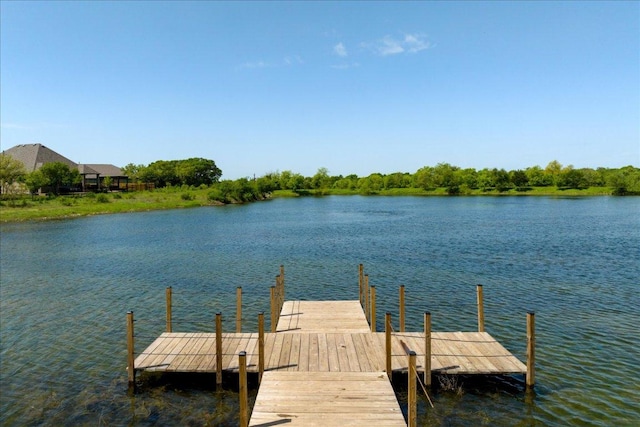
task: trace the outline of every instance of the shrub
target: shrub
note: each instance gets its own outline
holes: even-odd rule
[[[96,201],[99,203],[108,203],[110,202],[109,197],[105,194],[101,193],[96,196]]]
[[[195,198],[193,194],[186,192],[185,192],[181,194],[181,199],[187,201],[195,200],[193,199]]]
[[[118,193],[116,193],[112,195],[113,199],[122,199],[122,195]]]

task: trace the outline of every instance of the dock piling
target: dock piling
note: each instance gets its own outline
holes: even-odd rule
[[[401,332],[405,332],[405,286],[401,285],[399,289],[399,331]]]
[[[423,380],[425,387],[431,387],[431,312],[424,312],[424,322],[425,344],[424,376]]]
[[[271,312],[271,333],[275,333],[277,329],[277,318],[278,316],[276,310],[277,310],[276,303],[276,288],[275,286],[271,286],[270,291],[270,296],[271,306],[270,304]]]
[[[390,381],[392,381],[392,374],[391,351],[391,331],[392,327],[391,320],[391,315],[388,311],[385,315],[385,350],[386,358],[385,356],[386,364],[386,371]]]
[[[216,332],[215,336],[216,342],[216,388],[221,391],[222,387],[222,326],[222,317],[221,313],[216,313]]]
[[[375,286],[371,286],[370,288],[371,296],[370,295],[371,300],[371,304],[370,311],[371,309],[370,320],[371,332],[376,332],[376,290]]]
[[[484,321],[484,315],[483,292],[483,285],[479,284],[477,286],[477,306],[478,314],[477,312],[478,318],[478,332],[485,332]]]
[[[264,314],[262,311],[258,316],[258,349],[259,355],[258,372],[259,376],[258,377],[258,381],[260,382],[264,373],[265,365],[265,347],[264,324]]]
[[[134,345],[134,314],[132,310],[127,313],[127,359],[128,379],[129,389],[135,389],[135,368]]]
[[[364,268],[363,264],[359,264],[359,272],[358,276],[359,290],[359,297],[360,305],[364,307],[364,291],[363,287],[364,277]]]
[[[238,356],[239,360],[239,378],[240,420],[240,427],[247,427],[249,422],[248,405],[248,393],[247,374],[246,353],[245,351],[241,351]]]
[[[237,287],[236,292],[236,333],[241,333],[242,331],[242,287]]]
[[[527,313],[527,362],[526,385],[528,389],[532,388],[535,384],[535,313],[531,311]]]
[[[172,332],[172,287],[168,287],[165,292],[166,296],[166,332]]]
[[[408,352],[408,416],[407,423],[408,427],[417,427],[417,384],[416,357],[416,353],[412,350]]]

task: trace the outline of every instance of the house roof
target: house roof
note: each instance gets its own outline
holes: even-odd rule
[[[41,144],[38,143],[34,144],[23,144],[15,146],[7,150],[3,151],[3,153],[10,156],[14,159],[23,163],[28,173],[38,169],[46,163],[59,162],[66,164],[71,168],[77,168],[78,164],[52,150]]]
[[[110,164],[83,164],[78,167],[85,167],[95,172],[83,172],[88,174],[95,173],[99,174],[102,176],[110,176],[115,177],[119,176],[120,177],[125,176],[120,168]]]
[[[22,144],[3,151],[2,153],[10,156],[14,159],[23,163],[27,172],[32,172],[38,169],[46,163],[59,162],[66,164],[71,168],[76,169],[83,175],[94,175],[118,177],[124,177],[123,173],[120,168],[109,164],[80,164],[76,163],[43,145],[38,143],[33,144]]]

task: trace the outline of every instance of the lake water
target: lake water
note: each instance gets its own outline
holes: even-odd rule
[[[101,216],[68,220],[2,225],[0,265],[0,382],[0,425],[237,425],[237,395],[232,392],[215,392],[213,384],[144,383],[136,396],[127,395],[125,320],[127,310],[135,311],[138,352],[164,330],[164,288],[174,287],[174,331],[214,331],[214,314],[222,311],[228,331],[235,327],[235,287],[244,287],[244,330],[257,330],[257,313],[269,311],[269,287],[274,284],[281,263],[286,267],[287,299],[358,299],[358,264],[362,262],[377,292],[377,313],[397,313],[398,285],[406,285],[408,330],[421,330],[423,311],[431,311],[433,330],[476,330],[475,284],[484,284],[486,330],[522,360],[526,360],[526,311],[536,312],[537,362],[535,394],[525,394],[519,383],[463,384],[464,393],[436,392],[433,410],[421,399],[418,418],[422,426],[511,425],[640,425],[640,347],[638,343],[640,319],[640,198],[430,197],[349,197],[278,199],[245,205]]]

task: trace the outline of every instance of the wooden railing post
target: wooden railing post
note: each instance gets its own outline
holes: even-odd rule
[[[239,404],[240,408],[240,427],[247,427],[249,422],[248,405],[248,395],[247,378],[246,355],[246,351],[241,351],[239,354],[239,396],[240,400]]]
[[[405,332],[405,286],[401,285],[399,289],[399,331],[401,332]]]
[[[168,287],[165,292],[166,298],[166,332],[172,332],[172,287]]]
[[[535,312],[527,312],[527,365],[526,384],[527,388],[532,388],[535,384]]]
[[[264,348],[265,344],[264,331],[264,314],[262,311],[258,316],[258,327],[259,331],[258,344],[259,362],[258,367],[259,375],[258,379],[260,384],[264,371],[265,365],[265,359]]]
[[[277,324],[277,314],[276,287],[274,286],[273,285],[270,289],[271,305],[271,331],[272,333],[276,332]]]
[[[371,330],[372,332],[376,332],[376,290],[375,286],[371,286],[370,289],[371,297],[370,295],[371,301],[371,309],[370,307],[371,312],[370,316]]]
[[[216,386],[218,390],[222,389],[222,363],[223,358],[222,349],[222,317],[221,313],[217,313],[216,316],[216,373]]]
[[[477,304],[478,314],[477,312],[478,318],[478,332],[485,332],[484,321],[484,316],[483,293],[483,285],[479,284],[477,286]]]
[[[369,278],[367,274],[365,274],[364,277],[364,295],[365,303],[364,308],[366,320],[370,323],[370,302],[369,295],[370,297],[369,282]]]
[[[237,287],[236,292],[236,333],[241,333],[242,331],[242,287]]]
[[[431,387],[431,312],[425,312],[424,316],[425,347],[424,375],[424,383],[426,387]]]
[[[280,309],[282,309],[283,304],[285,300],[285,272],[284,265],[280,265],[280,271],[281,291],[281,300],[282,300]]]
[[[135,389],[135,369],[134,362],[135,364],[134,349],[134,316],[133,311],[129,311],[127,314],[127,359],[128,381],[129,389]]]
[[[359,290],[359,300],[362,307],[364,308],[364,292],[363,288],[364,276],[363,278],[364,273],[364,269],[363,264],[359,264],[359,272],[358,276]]]
[[[408,423],[408,427],[417,427],[417,401],[416,360],[416,353],[413,351],[409,351],[408,356]]]
[[[391,315],[388,311],[385,315],[385,350],[386,358],[385,356],[386,364],[386,369],[388,377],[391,382],[392,379],[392,370],[391,351],[392,343],[391,336],[391,331],[392,327],[391,322]]]

